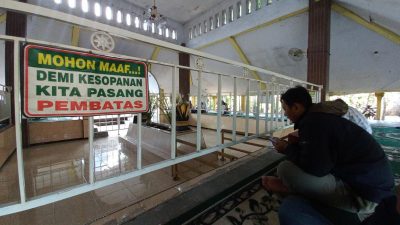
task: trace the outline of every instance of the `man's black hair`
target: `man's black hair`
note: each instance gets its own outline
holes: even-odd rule
[[[282,100],[290,107],[292,107],[294,103],[298,103],[302,105],[307,109],[312,105],[312,99],[307,89],[301,86],[296,86],[296,87],[288,89],[286,92],[281,95],[281,100]]]

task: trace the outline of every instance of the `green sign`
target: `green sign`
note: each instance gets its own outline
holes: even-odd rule
[[[148,111],[148,89],[147,68],[145,63],[129,60],[108,57],[75,51],[32,45],[27,45],[24,50],[25,54],[24,73],[24,112],[26,116],[31,117],[62,116],[76,116],[110,114],[135,113]]]

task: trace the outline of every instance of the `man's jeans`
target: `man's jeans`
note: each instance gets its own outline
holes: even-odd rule
[[[327,207],[302,197],[293,195],[285,198],[282,203],[279,209],[279,217],[280,225],[335,225],[356,225],[360,223],[357,214],[351,213],[331,207]]]
[[[350,187],[331,174],[321,177],[314,176],[305,172],[290,161],[283,161],[278,167],[277,171],[278,177],[282,179],[283,183],[288,187],[290,191],[328,206],[330,206],[347,211],[351,213],[357,213],[360,217],[361,220],[373,212],[377,204],[366,200],[357,195],[351,191]]]

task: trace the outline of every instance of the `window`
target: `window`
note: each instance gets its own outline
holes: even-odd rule
[[[169,38],[170,34],[169,28],[166,28],[165,31],[165,37],[168,38]]]
[[[154,23],[151,23],[151,32],[154,34],[156,32],[156,28]]]
[[[87,13],[89,10],[89,5],[87,0],[82,0],[81,4],[81,8],[84,13]]]
[[[207,20],[205,20],[204,23],[204,33],[207,33],[208,31],[208,27]]]
[[[176,31],[174,30],[172,30],[172,39],[176,40],[177,38]]]
[[[200,22],[198,25],[199,33],[199,35],[202,35],[203,31],[202,25]]]
[[[61,4],[62,2],[62,0],[55,0],[53,1],[57,4]]]
[[[242,15],[242,5],[240,1],[237,3],[237,18],[239,19]]]
[[[198,33],[197,27],[196,24],[193,28],[194,33],[194,37],[197,37]]]
[[[142,27],[144,31],[148,31],[148,27],[149,25],[147,21],[145,21],[144,20],[143,25]]]
[[[234,18],[234,13],[233,6],[230,6],[228,10],[229,12],[229,22],[233,22]]]
[[[94,4],[94,12],[96,17],[100,17],[101,16],[101,12],[102,12],[100,4],[97,2]]]
[[[210,27],[210,31],[214,29],[214,21],[213,17],[210,17],[209,19]]]
[[[117,23],[121,23],[122,21],[122,13],[119,9],[117,12]]]
[[[68,0],[68,6],[71,8],[76,8],[76,0]]]
[[[126,24],[127,26],[131,26],[131,16],[128,12],[126,15]]]
[[[246,14],[251,14],[252,10],[252,4],[251,0],[246,0]]]
[[[110,6],[107,6],[105,12],[106,18],[107,20],[111,20],[113,17],[113,15],[112,10]]]
[[[222,25],[226,25],[227,23],[227,15],[226,10],[223,10],[222,13]]]
[[[134,21],[136,29],[137,27],[138,29],[140,25],[140,21],[138,17],[136,16]]]
[[[218,13],[216,14],[215,15],[215,28],[219,28],[220,26],[220,18]]]
[[[191,27],[189,30],[189,38],[190,40],[193,39],[193,32]]]
[[[259,10],[262,6],[262,0],[256,0],[256,10]]]
[[[158,35],[161,35],[159,36],[163,35],[163,28],[162,27],[158,27]]]

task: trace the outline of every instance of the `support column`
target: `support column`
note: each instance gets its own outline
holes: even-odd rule
[[[212,96],[213,102],[213,106],[211,106],[215,109],[213,110],[216,110],[215,105],[218,105],[217,98],[217,96]]]
[[[179,69],[179,92],[181,96],[182,96],[184,101],[189,101],[190,89],[190,71],[187,69]],[[179,65],[190,67],[190,58],[189,54],[180,52],[179,55]],[[185,45],[184,43],[180,44],[185,47]]]
[[[375,119],[377,120],[381,120],[382,118],[382,99],[384,95],[384,92],[376,92],[375,95],[377,99],[377,108],[376,115]]]
[[[20,37],[26,37],[26,28],[27,22],[26,15],[10,11],[7,11],[6,18],[6,35],[10,35]],[[14,86],[14,54],[14,47],[12,42],[7,42],[6,40],[5,45],[5,55],[8,57],[5,57],[5,82],[6,86]],[[22,129],[22,137],[23,147],[29,146],[28,124],[26,119],[22,119],[21,123]],[[15,116],[14,106],[15,102],[14,101],[14,95],[15,91],[21,91],[19,90],[12,90],[11,95],[11,119],[13,124],[15,124],[15,119],[14,114]],[[23,86],[23,81],[21,78],[21,89]],[[26,2],[26,0],[20,0],[20,2]]]
[[[309,0],[309,7],[308,40],[308,49],[307,54],[308,62],[307,81],[315,84],[324,85],[321,93],[321,101],[324,101],[329,90],[329,68],[330,52],[330,28],[331,6],[331,0]]]
[[[240,96],[241,104],[240,106],[241,112],[245,112],[246,110],[246,96]]]

